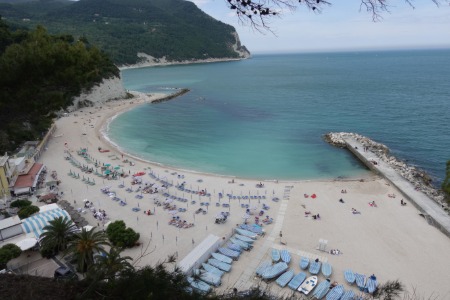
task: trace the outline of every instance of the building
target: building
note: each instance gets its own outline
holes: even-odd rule
[[[0,157],[0,199],[11,196],[10,195],[10,191],[9,187],[11,182],[12,168],[11,169],[9,158],[5,152],[5,156]]]

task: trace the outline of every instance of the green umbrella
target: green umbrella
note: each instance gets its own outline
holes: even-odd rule
[[[106,167],[108,167],[112,165],[108,163],[109,164],[105,164]]]
[[[116,170],[120,169],[120,166],[117,166],[113,168]]]

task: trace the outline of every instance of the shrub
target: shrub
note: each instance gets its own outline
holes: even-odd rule
[[[20,219],[23,219],[28,217],[34,214],[35,213],[40,211],[39,207],[32,205],[24,207],[23,208],[19,210],[18,215]]]
[[[13,201],[10,206],[16,208],[22,208],[28,206],[29,206],[33,203],[31,201],[27,200],[15,200],[17,201]]]
[[[7,244],[0,248],[0,269],[2,269],[6,268],[6,266],[7,262],[14,258],[19,257],[22,252],[22,250],[17,246],[13,244]]]
[[[125,223],[121,220],[112,223],[108,226],[106,231],[108,238],[113,245],[119,247],[133,247],[140,238],[140,234],[135,232],[132,228],[126,228]]]

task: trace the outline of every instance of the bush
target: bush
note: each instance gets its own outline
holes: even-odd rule
[[[133,247],[140,238],[140,234],[135,232],[132,228],[126,228],[125,223],[121,220],[112,223],[108,226],[106,231],[108,238],[113,245],[119,247]]]
[[[17,201],[13,201],[10,206],[11,207],[17,208],[21,208],[29,206],[33,203],[32,202],[28,200],[15,200]]]
[[[2,269],[6,268],[6,265],[8,261],[21,255],[22,251],[19,247],[13,244],[7,244],[0,248],[0,269]]]
[[[19,210],[18,215],[20,219],[23,219],[28,217],[34,214],[35,213],[40,211],[39,207],[32,205],[24,207],[23,208]]]

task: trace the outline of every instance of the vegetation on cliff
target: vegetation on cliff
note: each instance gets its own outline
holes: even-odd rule
[[[444,192],[447,202],[450,203],[450,160],[448,160],[446,166],[446,176],[442,184],[442,189]]]
[[[214,19],[199,9],[191,2],[180,0],[82,0],[78,1],[58,0],[49,0],[12,4],[0,4],[0,10],[6,19],[15,25],[32,27],[41,24],[48,28],[49,32],[59,34],[70,34],[76,37],[85,37],[110,55],[116,64],[134,64],[139,62],[138,53],[145,53],[156,58],[165,58],[170,61],[177,61],[216,58],[239,58],[238,54],[233,48],[234,44],[239,44],[235,37],[235,28]]]
[[[31,31],[19,30],[13,31],[0,19],[0,75],[0,121],[0,153],[13,150],[19,146],[21,142],[28,140],[38,140],[49,127],[55,112],[71,105],[73,97],[79,95],[84,89],[88,89],[99,83],[105,78],[119,76],[119,70],[104,53],[97,48],[90,46],[86,40],[75,40],[71,35],[50,35],[41,25]]]

